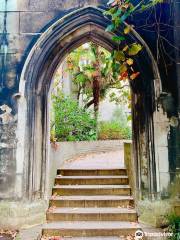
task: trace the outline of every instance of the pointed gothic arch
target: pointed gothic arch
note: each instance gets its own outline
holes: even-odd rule
[[[49,159],[48,155],[49,143],[49,91],[53,75],[56,69],[59,64],[69,52],[87,41],[93,41],[110,51],[117,48],[117,44],[112,41],[112,34],[105,31],[106,28],[111,21],[103,15],[103,10],[98,8],[89,6],[75,11],[63,17],[50,26],[41,36],[37,41],[31,50],[25,62],[21,75],[19,86],[19,91],[22,97],[19,101],[18,114],[18,138],[20,143],[17,152],[17,160],[23,157],[24,178],[23,187],[26,197],[30,199],[41,196],[43,198],[47,196],[48,182],[48,173]],[[148,180],[147,187],[150,194],[158,191],[158,175],[157,152],[154,136],[154,114],[157,110],[157,101],[161,91],[161,81],[157,65],[149,48],[145,42],[134,29],[129,35],[127,39],[128,42],[138,41],[143,45],[144,49],[142,53],[138,58],[136,62],[142,73],[142,79],[147,80],[147,86],[142,84],[135,83],[132,87],[133,96],[132,99],[133,103],[134,155],[136,166],[137,179],[136,184],[137,191],[141,191],[142,187],[142,165],[144,161],[148,167]]]

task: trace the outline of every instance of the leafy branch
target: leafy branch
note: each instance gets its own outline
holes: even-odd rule
[[[112,37],[112,40],[118,43],[119,45],[119,50],[113,52],[112,56],[114,63],[114,71],[116,70],[117,72],[117,64],[119,67],[119,80],[121,80],[128,79],[129,81],[134,80],[140,75],[140,72],[135,71],[133,66],[134,64],[134,57],[140,53],[142,49],[142,45],[136,42],[132,44],[127,45],[129,44],[124,45],[123,43],[126,42],[127,36],[132,30],[134,26],[128,24],[124,24],[125,21],[136,12],[139,11],[144,11],[155,6],[156,4],[161,3],[164,1],[162,0],[152,0],[148,1],[142,0],[138,3],[135,5],[129,0],[110,0],[108,3],[109,9],[103,12],[105,16],[110,16],[111,20],[111,24],[106,28],[106,31],[111,32],[116,32],[116,35]],[[117,31],[120,27],[121,25],[124,29],[121,35],[117,35]]]

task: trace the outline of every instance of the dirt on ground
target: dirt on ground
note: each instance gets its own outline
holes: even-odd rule
[[[0,238],[0,240],[12,240],[14,239],[10,236],[5,235],[7,236],[4,235],[1,235]]]
[[[18,233],[18,231],[14,230],[1,230],[0,228],[0,240],[15,240],[16,237]]]

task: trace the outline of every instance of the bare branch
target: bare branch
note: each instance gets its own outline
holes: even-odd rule
[[[89,108],[93,103],[94,105],[94,99],[90,100],[84,107],[84,109],[85,109]]]

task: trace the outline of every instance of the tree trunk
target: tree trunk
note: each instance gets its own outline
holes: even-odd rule
[[[93,80],[93,90],[94,106],[94,112],[95,118],[97,121],[99,109],[100,95],[100,90],[99,77],[95,77]]]
[[[94,111],[95,119],[98,120],[99,107],[100,99],[100,88],[101,76],[101,72],[100,59],[99,46],[95,45],[94,45],[96,53],[96,62],[94,64],[95,69],[95,73],[93,77],[93,90],[94,106]]]

